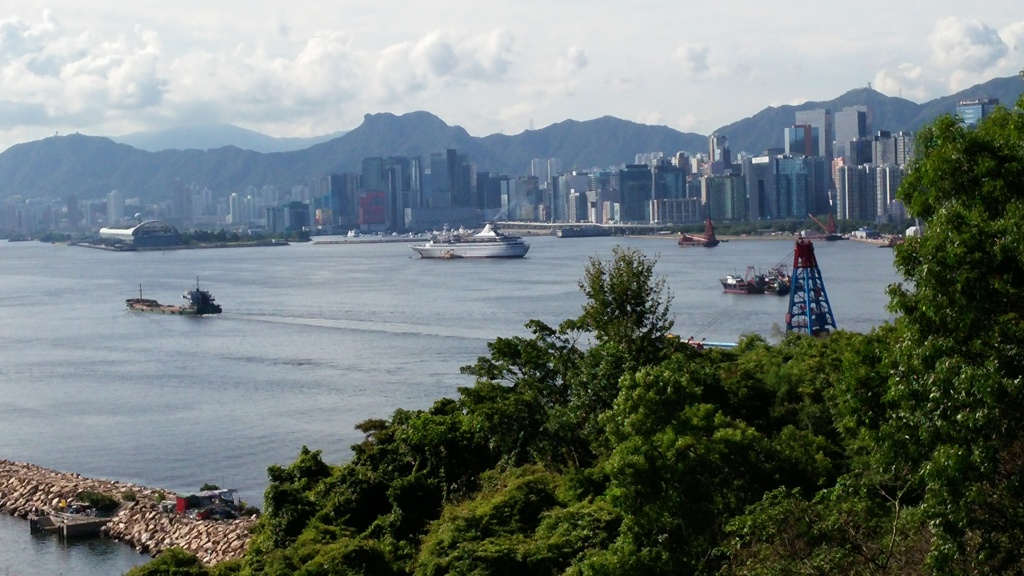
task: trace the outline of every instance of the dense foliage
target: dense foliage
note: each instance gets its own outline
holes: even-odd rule
[[[498,338],[476,363],[463,369],[476,383],[422,411],[398,410],[387,420],[368,420],[359,426],[365,437],[348,463],[331,466],[306,447],[289,466],[271,466],[264,510],[246,559],[213,568],[219,574],[571,575],[782,574],[948,574],[1024,572],[1024,432],[1015,426],[1024,416],[1024,329],[1020,318],[1024,284],[1024,99],[1014,111],[999,111],[974,130],[944,118],[918,135],[919,157],[900,191],[910,210],[927,222],[927,233],[896,248],[896,263],[905,281],[889,289],[897,321],[864,335],[839,331],[821,339],[792,335],[773,345],[756,336],[745,336],[736,349],[697,351],[671,335],[670,294],[654,273],[654,261],[633,250],[616,249],[610,261],[591,260],[580,286],[588,300],[580,315],[555,327],[532,320],[530,337]],[[176,555],[179,573],[200,573]]]

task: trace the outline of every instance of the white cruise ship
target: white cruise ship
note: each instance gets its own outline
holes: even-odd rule
[[[439,234],[432,236],[430,240],[423,244],[416,244],[409,246],[423,258],[437,258],[442,259],[465,258],[520,258],[525,256],[529,249],[529,245],[519,236],[501,234],[497,231],[492,223],[488,223],[478,234],[468,235],[446,230]]]

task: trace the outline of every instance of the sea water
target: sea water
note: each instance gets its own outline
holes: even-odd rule
[[[188,493],[207,483],[238,490],[243,500],[261,507],[268,465],[292,463],[302,446],[321,451],[326,462],[342,463],[361,436],[353,427],[364,419],[388,417],[396,408],[421,409],[473,382],[458,369],[487,353],[487,344],[500,336],[528,335],[524,323],[535,318],[553,325],[579,314],[585,299],[578,288],[589,258],[610,259],[614,245],[637,248],[657,261],[655,270],[670,290],[677,335],[733,343],[744,333],[757,333],[773,341],[783,332],[788,297],[724,294],[718,278],[793,262],[793,240],[732,240],[712,249],[677,247],[673,238],[580,238],[531,237],[528,257],[514,260],[422,260],[405,243],[312,243],[256,248],[115,252],[33,242],[0,244],[0,457],[50,468]],[[892,265],[893,251],[851,241],[814,244],[838,328],[865,332],[889,320],[885,287],[900,280]],[[54,538],[31,537],[26,521],[0,518],[0,575],[69,573],[91,575],[117,574],[149,559],[120,544],[91,541],[64,546]],[[223,305],[223,315],[194,318],[129,312],[123,302],[139,293],[164,303],[175,303],[197,281]]]

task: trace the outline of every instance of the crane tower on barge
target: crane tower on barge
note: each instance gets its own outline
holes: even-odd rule
[[[831,329],[837,328],[820,270],[817,263],[812,242],[804,237],[796,240],[792,270],[789,309],[786,315],[786,332],[798,331],[813,336],[822,336],[828,334]]]

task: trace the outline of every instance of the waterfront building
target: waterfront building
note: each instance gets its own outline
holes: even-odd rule
[[[874,220],[877,215],[876,167],[872,165],[849,165],[841,164],[836,169],[836,218],[840,220]]]
[[[778,211],[776,205],[776,185],[774,156],[762,155],[744,159],[742,172],[745,179],[745,185],[748,197],[748,213],[750,220],[757,221],[766,218],[772,218]]]
[[[523,176],[501,181],[501,210],[508,220],[517,221],[541,221],[541,216],[539,209],[542,203],[542,190],[541,190],[538,176]]]
[[[656,199],[651,201],[652,224],[677,224],[701,222],[705,219],[703,206],[700,197],[694,198],[676,198]]]
[[[705,209],[706,216],[715,221],[741,221],[749,219],[749,214],[746,193],[746,185],[743,175],[728,175],[706,176],[701,178],[702,192],[701,199]]]
[[[241,201],[240,196],[236,191],[230,194],[228,201],[228,223],[232,225],[238,225],[243,223],[243,220],[241,216]]]
[[[166,222],[155,220],[150,220],[139,223],[133,223],[129,225],[114,225],[106,227],[100,229],[99,234],[100,238],[119,244],[136,248],[153,248],[178,246],[183,243],[181,236],[177,228]]]
[[[905,174],[905,166],[890,164],[876,166],[875,174],[876,210],[876,222],[888,222],[899,225],[903,224],[906,219],[906,210],[904,204],[897,197],[897,191]]]
[[[359,174],[348,172],[350,173],[334,173],[327,177],[327,193],[330,197],[330,204],[334,220],[333,224],[344,230],[349,230],[358,227]]]
[[[650,204],[653,199],[653,176],[650,167],[646,165],[629,164],[619,171],[619,177],[621,194],[620,209],[620,222],[627,223],[649,223],[651,219]]]
[[[585,219],[587,212],[585,204],[590,183],[590,178],[588,173],[580,171],[575,171],[558,175],[552,180],[553,186],[551,190],[551,214],[553,222],[577,222]],[[580,205],[581,200],[584,204]]]
[[[81,218],[80,210],[78,204],[77,195],[71,194],[67,197],[66,210],[67,228],[72,229],[78,228]]]
[[[827,176],[825,159],[817,156],[804,156],[798,157],[782,156],[774,158],[775,170],[775,218],[789,218],[804,219],[808,213],[823,213],[829,211],[827,190],[824,184]]]
[[[115,189],[107,194],[107,222],[112,225],[120,223],[124,218],[124,198],[122,194]]]

